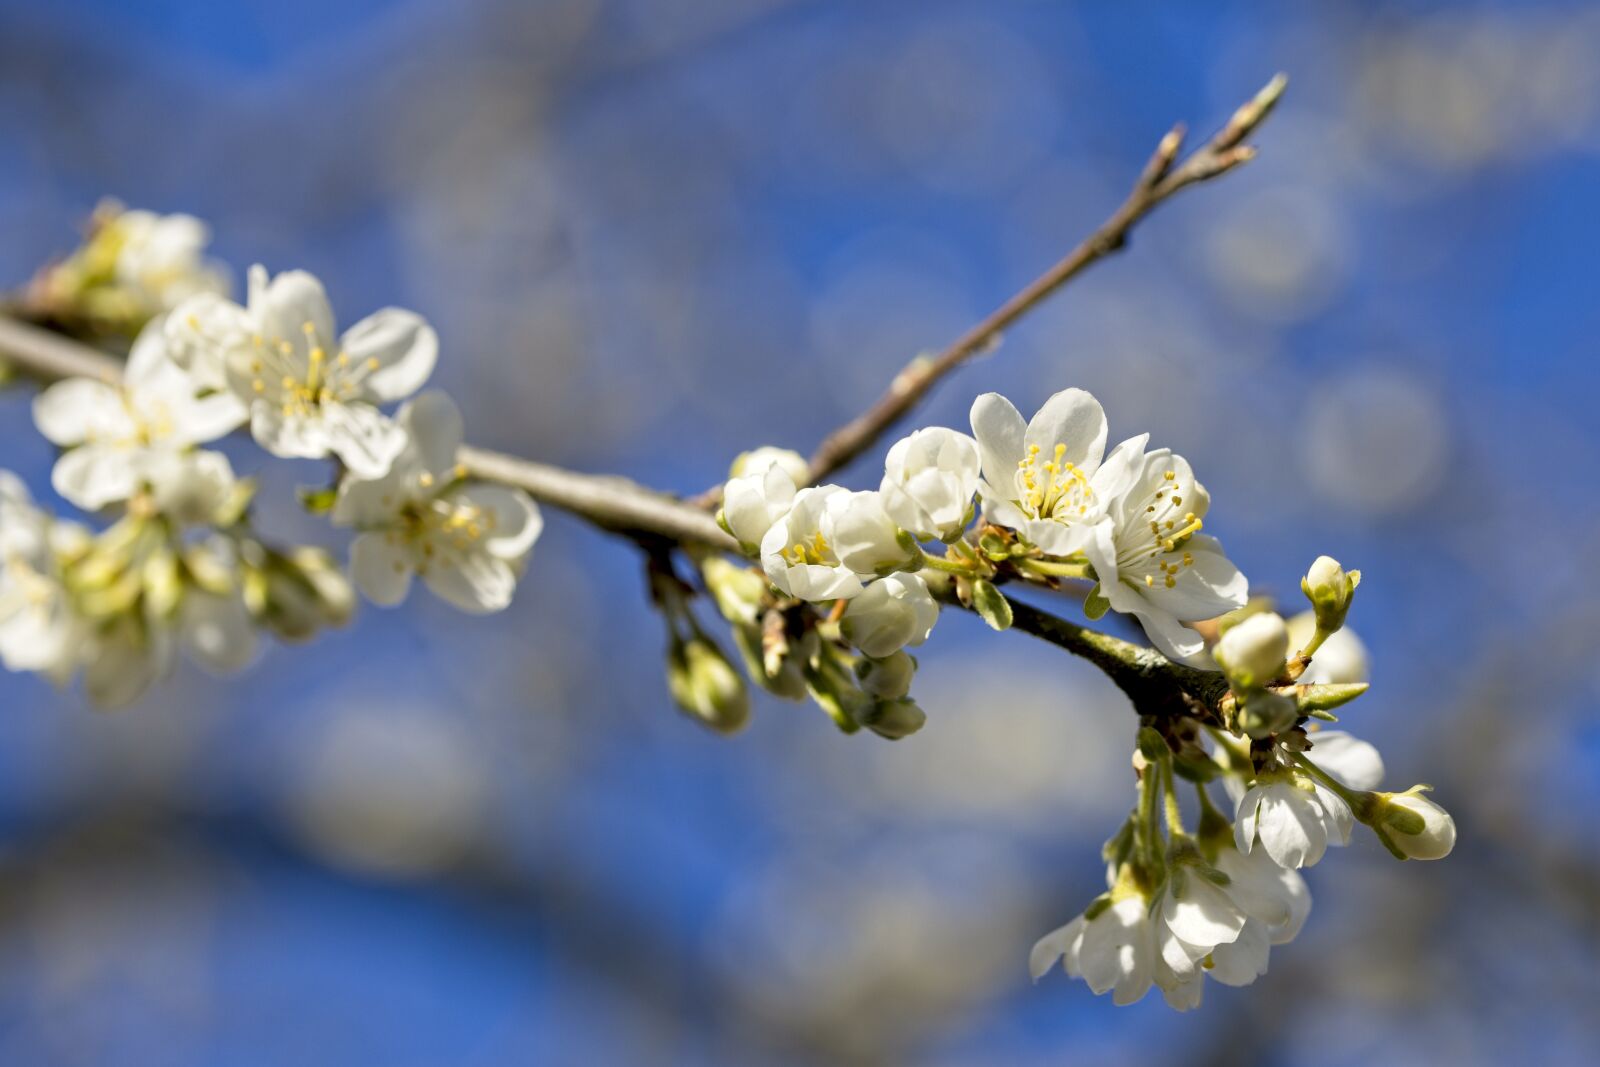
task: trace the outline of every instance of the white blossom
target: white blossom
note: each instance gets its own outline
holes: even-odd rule
[[[1235,844],[1241,852],[1251,852],[1258,841],[1274,861],[1283,867],[1298,868],[1313,865],[1320,860],[1330,842],[1341,845],[1348,843],[1353,817],[1348,806],[1334,794],[1293,771],[1273,769],[1261,773],[1240,799],[1235,825]]]
[[[967,524],[981,473],[977,442],[966,435],[941,427],[921,429],[896,442],[887,453],[880,492],[886,512],[894,522],[921,540],[950,540],[960,535]]]
[[[369,480],[350,473],[341,483],[331,517],[334,524],[359,530],[351,549],[352,579],[368,598],[381,605],[396,605],[406,597],[413,574],[419,575],[432,592],[464,612],[494,612],[509,606],[522,564],[542,531],[542,515],[527,493],[499,486],[463,483],[455,458],[463,437],[463,421],[454,403],[443,393],[430,390],[403,407],[397,419],[405,445],[386,474]]]
[[[1102,407],[1092,395],[1080,389],[1067,389],[1053,395],[1027,423],[1011,402],[995,392],[978,396],[969,415],[980,456],[982,476],[978,488],[988,520],[1014,529],[1024,541],[1053,556],[1068,556],[1087,549],[1097,526],[1104,522],[1107,504],[1125,491],[1131,473],[1130,462],[1142,452],[1143,437],[1119,446],[1102,464],[1108,428]]]
[[[1150,915],[1147,898],[1134,892],[1092,909],[1093,918],[1086,913],[1039,939],[1030,954],[1030,970],[1035,982],[1060,961],[1068,976],[1083,979],[1096,996],[1113,991],[1113,1003],[1124,1006],[1141,1000],[1153,984],[1160,959],[1156,946],[1156,931]]]
[[[65,682],[75,667],[87,631],[64,584],[60,560],[64,553],[79,550],[87,543],[88,533],[74,523],[59,521],[36,507],[22,481],[9,471],[0,471],[0,660],[8,670],[41,672],[59,683]]]
[[[1217,540],[1201,533],[1210,498],[1184,459],[1163,448],[1143,454],[1140,441],[1140,454],[1126,457],[1131,474],[1122,493],[1108,502],[1112,535],[1089,538],[1084,548],[1099,580],[1100,591],[1113,609],[1137,616],[1151,640],[1169,658],[1194,665],[1205,665],[1204,643],[1199,633],[1181,623],[1209,619],[1245,605],[1249,584],[1235,565],[1225,556]]]
[[[206,260],[203,253],[210,239],[209,227],[197,217],[181,213],[162,215],[142,210],[121,211],[105,223],[96,239],[110,241],[116,248],[113,270],[115,282],[135,296],[145,306],[160,313],[171,309],[183,300],[200,293],[227,294],[227,275],[215,264]]]
[[[36,425],[46,438],[66,449],[52,471],[52,484],[64,498],[89,511],[129,499],[147,484],[162,490],[162,477],[217,477],[227,460],[202,462],[198,471],[177,460],[195,445],[217,439],[240,425],[246,414],[236,398],[226,394],[198,395],[196,384],[168,357],[161,320],[154,320],[134,342],[121,386],[84,377],[55,383],[34,399],[33,412]],[[181,492],[184,486],[166,486],[170,491]]]
[[[1229,877],[1228,893],[1253,923],[1259,923],[1265,928],[1270,944],[1285,944],[1297,936],[1309,915],[1312,901],[1306,882],[1297,869],[1281,866],[1264,850],[1240,851],[1228,842],[1219,851],[1214,865]]]
[[[813,602],[855,597],[863,589],[863,578],[909,566],[913,558],[899,539],[900,531],[884,511],[877,492],[851,492],[835,485],[805,488],[795,496],[792,508],[769,528],[760,545],[762,565],[770,581],[788,595]]]
[[[843,633],[863,654],[878,659],[890,656],[904,647],[921,645],[931,632],[939,614],[939,606],[930,593],[924,580],[919,575],[902,573],[887,576],[868,585],[862,593],[851,599],[841,621]]]
[[[277,456],[311,458],[335,455],[359,478],[379,478],[406,446],[405,432],[377,409],[379,405],[401,400],[415,392],[431,374],[437,355],[437,338],[431,327],[416,313],[394,308],[380,309],[340,335],[321,283],[309,273],[293,270],[270,279],[260,266],[250,269],[248,303],[245,308],[214,296],[199,296],[185,302],[167,318],[167,334],[174,358],[190,369],[197,381],[223,384],[249,406],[252,435],[266,450]]]
[[[753,461],[748,465],[749,473],[731,478],[724,486],[722,507],[724,520],[733,536],[746,546],[759,546],[766,534],[778,520],[785,516],[793,505],[797,491],[796,483],[785,463],[772,461],[761,463]]]
[[[809,471],[808,463],[803,456],[792,450],[774,446],[761,446],[738,454],[730,467],[730,478],[740,478],[762,473],[775,466],[781,469],[796,487],[804,486],[807,482]]]
[[[1224,888],[1212,882],[1193,866],[1181,865],[1170,870],[1158,904],[1161,925],[1157,935],[1161,955],[1165,963],[1180,980],[1189,977],[1212,951],[1237,939],[1246,922],[1246,913]]]

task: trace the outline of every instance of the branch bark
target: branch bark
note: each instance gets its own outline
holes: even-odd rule
[[[1175,166],[1185,133],[1181,123],[1164,136],[1125,200],[1099,227],[1066,256],[935,356],[915,358],[896,375],[886,393],[870,408],[826,437],[809,461],[811,482],[820,482],[872,446],[892,426],[905,416],[941,379],[979,353],[998,345],[1004,331],[1089,266],[1125,247],[1129,233],[1139,221],[1181,189],[1226,173],[1254,157],[1254,149],[1241,142],[1258,128],[1276,104],[1287,82],[1280,73],[1235,113],[1227,124],[1206,144]],[[714,502],[716,490],[706,496]]]

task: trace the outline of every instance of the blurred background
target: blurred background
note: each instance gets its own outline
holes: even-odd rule
[[[1278,69],[1293,79],[1250,167],[1161,208],[1132,241],[939,390],[919,422],[963,427],[972,396],[994,387],[1028,410],[1067,384],[1099,394],[1117,440],[1142,430],[1191,457],[1215,499],[1209,523],[1260,590],[1296,608],[1298,575],[1322,551],[1366,574],[1350,623],[1374,649],[1374,690],[1343,721],[1386,753],[1393,789],[1430,779],[1459,822],[1462,844],[1441,864],[1397,864],[1366,834],[1309,873],[1317,905],[1306,931],[1248,991],[1209,986],[1203,1011],[1179,1017],[1158,998],[1121,1011],[1058,975],[1030,986],[1026,950],[1099,891],[1098,847],[1127,808],[1133,717],[1109,682],[1071,657],[951,614],[923,651],[924,732],[900,744],[839,735],[816,708],[767,701],[741,737],[713,738],[671,708],[637,553],[556,513],[508,616],[466,619],[423,594],[300,649],[272,648],[245,678],[218,682],[189,667],[135,708],[106,715],[32,677],[0,676],[0,1062],[22,1064],[498,1064],[1593,1063],[1600,1054],[1600,717],[1596,248],[1600,248],[1600,11],[1584,3],[1105,4],[704,0],[2,1],[0,36],[0,287],[66,250],[99,197],[208,218],[224,260],[316,271],[347,323],[388,302],[421,310],[445,339],[436,381],[459,399],[475,442],[687,492],[715,482],[737,450],[766,442],[802,449],[871,400],[908,356],[943,344],[1041,270],[1109,212],[1172,121],[1207,133]],[[18,389],[0,396],[0,456],[47,500],[50,454]],[[269,532],[339,545],[288,502],[316,466],[268,468]],[[843,480],[875,485],[877,452]]]

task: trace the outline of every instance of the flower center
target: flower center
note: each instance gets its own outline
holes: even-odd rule
[[[401,536],[413,544],[425,559],[431,558],[440,550],[460,554],[472,551],[496,529],[496,516],[490,511],[464,500],[451,500],[435,497],[406,503],[399,511],[398,524]],[[432,486],[435,480],[433,475],[423,471],[417,479],[424,488]]]
[[[355,362],[346,351],[339,350],[330,358],[314,324],[308,321],[302,324],[306,351],[303,358],[295,344],[286,339],[271,340],[257,333],[252,339],[256,354],[250,364],[253,392],[279,404],[285,416],[308,416],[321,404],[345,402],[360,398],[364,380],[382,365],[375,357]]]
[[[1146,587],[1153,588],[1159,582],[1166,588],[1174,588],[1183,570],[1194,565],[1194,557],[1184,547],[1193,535],[1203,529],[1203,520],[1192,511],[1181,511],[1185,499],[1176,488],[1176,471],[1168,470],[1163,473],[1164,487],[1156,492],[1145,510],[1148,538],[1133,533],[1128,544],[1119,546],[1119,569],[1145,570],[1142,579]],[[1153,559],[1155,572],[1148,570]],[[1135,531],[1141,529],[1134,523],[1131,528]]]
[[[1086,514],[1095,497],[1087,476],[1081,468],[1065,459],[1066,445],[1059,443],[1054,448],[1053,458],[1041,464],[1038,459],[1042,449],[1037,444],[1029,445],[1027,456],[1019,462],[1015,477],[1016,501],[1037,518],[1050,518],[1067,523]]]
[[[792,566],[815,565],[834,566],[831,547],[822,533],[818,531],[813,533],[809,542],[798,540],[788,549],[781,553]]]

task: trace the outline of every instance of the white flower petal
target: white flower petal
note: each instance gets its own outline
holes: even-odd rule
[[[494,485],[474,484],[456,489],[446,498],[452,502],[461,501],[478,509],[486,515],[484,548],[490,555],[508,562],[518,562],[530,551],[543,529],[542,515],[530,497],[523,491]]]
[[[1089,392],[1077,388],[1068,388],[1050,397],[1025,428],[1024,446],[1038,446],[1043,457],[1052,458],[1057,444],[1066,445],[1062,460],[1074,465],[1090,475],[1099,467],[1107,436],[1107,423],[1102,406]]]
[[[124,403],[121,390],[107,383],[88,378],[70,378],[51,385],[33,400],[33,415],[36,426],[44,437],[57,445],[70,446],[93,439],[119,440],[137,435],[138,428]]]
[[[1174,935],[1190,944],[1205,947],[1226,943],[1237,937],[1246,920],[1244,912],[1225,890],[1192,871],[1185,871],[1180,891],[1175,892],[1170,885],[1163,902],[1163,919]]]
[[[1343,731],[1319,731],[1309,735],[1313,745],[1307,754],[1318,767],[1349,788],[1360,790],[1375,790],[1383,781],[1384,767],[1381,755],[1376,747]]]
[[[979,395],[971,408],[970,423],[979,448],[983,477],[997,489],[1012,484],[1019,462],[1026,456],[1025,439],[1027,424],[1011,402],[996,392]]]
[[[295,270],[280,273],[263,285],[261,281],[264,273],[259,266],[252,268],[249,310],[260,324],[262,334],[272,343],[288,343],[303,358],[313,343],[320,345],[331,354],[335,350],[337,338],[334,315],[321,282],[307,271]]]
[[[478,614],[502,610],[510,604],[516,587],[516,574],[509,564],[484,552],[473,551],[446,556],[441,553],[421,572],[424,582],[433,593],[463,612]]]
[[[190,656],[208,669],[223,673],[237,672],[247,666],[255,656],[259,642],[257,630],[248,611],[239,597],[215,595],[192,589],[185,594],[182,606],[181,626],[185,647]]]
[[[1212,966],[1208,973],[1210,977],[1226,985],[1238,987],[1248,985],[1267,972],[1271,944],[1267,927],[1259,921],[1252,920],[1247,923],[1234,941],[1217,946],[1212,953]]]
[[[364,381],[364,388],[371,398],[381,403],[398,400],[415,393],[430,376],[437,360],[438,340],[435,331],[419,314],[398,308],[384,308],[363,319],[344,334],[340,344],[355,364],[375,360],[377,366]]]
[[[366,404],[323,402],[319,407],[323,432],[326,436],[328,449],[340,458],[353,475],[363,478],[374,478],[386,473],[407,445],[408,438],[404,429],[374,408]]]
[[[358,535],[351,544],[351,578],[361,593],[374,603],[385,606],[397,605],[405,599],[410,585],[413,568],[410,552],[394,536],[379,532],[370,532]]]
[[[286,414],[279,405],[265,401],[256,401],[251,410],[251,433],[255,441],[270,454],[283,458],[322,458],[330,452],[331,435],[320,410],[315,409],[307,415]]]
[[[1029,969],[1033,981],[1037,982],[1060,960],[1067,956],[1081,939],[1087,921],[1080,914],[1068,923],[1050,932],[1037,941],[1030,952]]]
[[[52,485],[61,496],[85,511],[95,511],[112,503],[129,499],[139,487],[140,472],[135,460],[138,455],[118,446],[86,444],[64,453],[57,461],[52,471]]]
[[[436,475],[442,475],[453,468],[464,437],[464,423],[458,407],[447,394],[439,390],[428,390],[400,408],[396,421],[409,435],[409,448],[415,455],[420,468]]]

